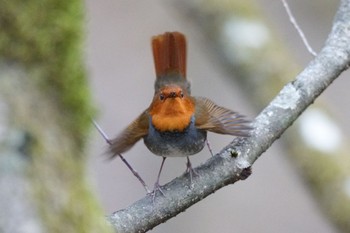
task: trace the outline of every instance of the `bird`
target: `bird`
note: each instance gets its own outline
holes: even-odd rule
[[[189,156],[196,154],[203,149],[207,141],[207,132],[244,137],[249,137],[249,133],[252,128],[249,120],[239,113],[218,105],[208,98],[192,96],[190,84],[186,76],[187,44],[185,35],[176,31],[174,32],[167,32],[152,37],[151,42],[155,67],[156,77],[154,85],[154,96],[149,106],[115,138],[111,140],[109,151],[114,157],[126,152],[134,146],[139,140],[143,139],[145,145],[152,153],[163,158],[154,187],[154,191],[158,190],[162,192],[159,183],[161,173],[166,157],[187,157],[186,170],[190,175],[192,184],[192,174],[196,174],[190,162]]]

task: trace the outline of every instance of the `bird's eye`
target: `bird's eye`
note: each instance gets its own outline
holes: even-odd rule
[[[180,97],[183,98],[184,96],[183,92],[181,90],[180,95]]]
[[[164,100],[165,98],[166,97],[162,94],[160,94],[159,98],[160,100]]]

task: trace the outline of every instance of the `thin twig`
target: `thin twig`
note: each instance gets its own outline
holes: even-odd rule
[[[150,190],[144,181],[135,169],[132,168],[132,167],[127,161],[121,154],[118,154],[118,155],[124,163],[129,169],[133,174],[140,182],[141,183],[148,194],[152,192]],[[92,119],[92,123],[93,123],[95,127],[108,144],[111,145],[112,143],[108,136],[107,135],[98,124],[95,120]]]
[[[93,123],[95,127],[101,135],[110,146],[112,144],[108,136],[107,135],[98,124],[95,120],[92,119],[92,123]]]
[[[309,52],[310,53],[314,56],[317,56],[317,54],[312,48],[308,42],[308,41],[305,36],[301,28],[300,28],[293,15],[286,0],[282,0],[283,5],[289,17],[290,22],[291,22],[297,31],[303,42]]]

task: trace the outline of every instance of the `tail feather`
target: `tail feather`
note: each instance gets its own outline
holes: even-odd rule
[[[161,78],[172,74],[179,75],[183,78],[186,78],[186,41],[185,37],[182,33],[176,32],[167,32],[157,36],[152,37],[152,46],[156,72],[157,78]]]

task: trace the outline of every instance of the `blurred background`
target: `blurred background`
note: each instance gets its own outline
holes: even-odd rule
[[[98,109],[97,121],[109,137],[114,137],[144,110],[149,105],[153,95],[154,71],[153,59],[150,46],[150,37],[168,31],[179,31],[187,35],[188,47],[188,78],[192,83],[192,95],[208,97],[221,105],[240,112],[253,119],[269,101],[269,97],[258,104],[251,97],[257,91],[227,68],[230,62],[224,60],[221,51],[223,43],[216,31],[206,27],[215,27],[228,18],[218,20],[227,6],[231,1],[216,1],[214,8],[211,1],[162,1],[104,0],[100,1],[86,0],[86,28],[87,36],[85,46],[86,62],[95,104]],[[299,142],[284,141],[285,136],[276,142],[253,166],[253,174],[246,180],[224,188],[195,205],[171,220],[155,228],[152,232],[266,232],[321,232],[325,233],[338,232],[337,228],[329,217],[333,207],[320,204],[323,199],[318,197],[310,178],[304,176],[303,166],[290,154],[301,146]],[[119,158],[109,161],[105,153],[107,145],[96,131],[90,141],[89,152],[89,174],[106,215],[126,207],[145,195],[144,189]],[[281,1],[257,0],[253,7],[255,12],[259,12],[259,16],[278,46],[269,48],[269,52],[278,54],[280,47],[293,63],[284,65],[293,67],[293,71],[283,74],[288,77],[284,83],[292,80],[313,57],[307,51],[295,29],[290,22]],[[333,18],[339,2],[326,0],[290,1],[291,9],[314,50],[318,52],[322,47],[331,28]],[[350,127],[348,120],[350,116],[348,87],[350,83],[344,76],[349,76],[348,71],[326,90],[317,101],[320,105],[324,106],[345,139],[349,137]],[[160,157],[155,156],[140,142],[124,156],[145,180],[149,187],[153,187],[161,161]],[[182,158],[171,158],[166,161],[160,184],[164,184],[184,172],[186,159]],[[231,141],[232,137],[209,134],[209,139],[215,153]],[[192,157],[192,163],[197,166],[211,156],[205,148],[200,154]],[[274,80],[265,81],[267,88],[271,87],[271,97],[281,88],[274,85]],[[242,17],[247,8],[239,8],[237,16]],[[265,57],[261,56],[257,66],[264,66]],[[327,188],[329,197],[339,190]],[[250,37],[260,41],[259,34],[250,34]],[[350,178],[347,187],[350,195]],[[280,68],[271,66],[267,69]]]

